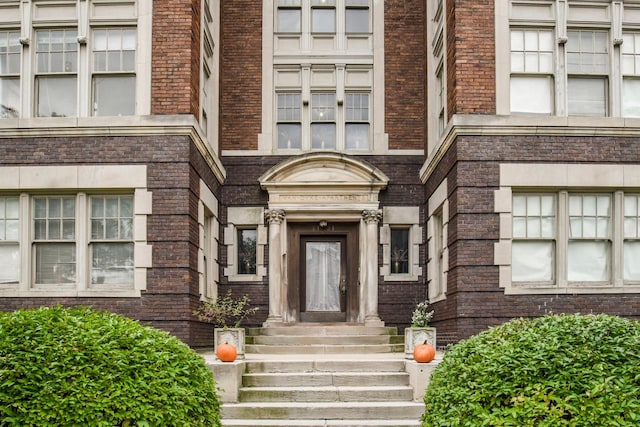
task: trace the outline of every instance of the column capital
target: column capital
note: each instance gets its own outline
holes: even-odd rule
[[[269,210],[265,210],[264,215],[265,220],[270,224],[281,224],[285,217],[285,213],[284,210],[276,209],[267,209]]]
[[[380,222],[382,219],[382,210],[378,209],[376,210],[366,210],[362,211],[362,216],[366,224],[376,223]]]

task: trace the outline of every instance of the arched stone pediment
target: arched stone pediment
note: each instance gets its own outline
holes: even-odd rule
[[[389,181],[388,177],[380,170],[361,160],[338,153],[313,153],[289,159],[275,166],[265,173],[259,180],[261,187],[269,192],[269,207],[296,208],[330,206],[334,208],[341,205],[345,207],[355,205],[362,208],[376,208],[378,204],[378,197],[379,191],[385,188]]]

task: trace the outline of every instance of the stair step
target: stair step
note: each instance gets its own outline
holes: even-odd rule
[[[222,427],[418,427],[421,425],[419,420],[259,420],[251,419],[249,420],[222,420]]]
[[[222,404],[223,419],[287,419],[292,420],[296,419],[307,420],[351,420],[368,419],[372,420],[407,419],[419,419],[424,411],[424,404],[416,402],[245,402],[234,404]]]
[[[324,354],[357,353],[363,354],[378,353],[397,353],[404,352],[404,344],[356,345],[267,345],[257,345],[247,344],[245,347],[245,352],[255,354]]]
[[[325,345],[356,345],[404,344],[403,337],[390,335],[345,335],[321,335],[317,336],[313,335],[278,335],[246,336],[246,343],[250,345]]]
[[[243,375],[243,385],[246,387],[279,387],[315,386],[400,386],[409,384],[409,375],[404,372],[377,372],[373,374],[369,372],[356,373],[354,372],[348,372],[342,373],[338,372],[332,373],[305,372],[301,373],[251,373]]]
[[[349,324],[338,324],[306,323],[302,325],[298,324],[291,326],[271,326],[263,328],[249,328],[245,331],[247,336],[269,336],[273,335],[286,336],[326,336],[349,335],[367,336],[384,335],[397,335],[397,328],[391,327],[371,327],[358,324],[353,325]]]
[[[312,386],[310,387],[245,387],[240,389],[240,400],[243,402],[350,402],[365,401],[369,402],[394,401],[410,401],[413,396],[413,390],[410,386],[348,387],[322,386]]]
[[[257,361],[247,360],[245,372],[250,373],[335,373],[339,372],[356,373],[373,372],[377,373],[384,372],[405,372],[405,364],[404,360],[394,359],[385,360],[383,359],[369,360],[365,358],[360,359],[342,360],[337,359],[333,360],[265,360]]]

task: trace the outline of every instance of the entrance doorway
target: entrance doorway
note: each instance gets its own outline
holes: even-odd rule
[[[359,307],[358,282],[358,224],[345,224],[341,223],[331,224],[289,223],[289,246],[290,250],[289,277],[292,282],[288,288],[288,302],[292,312],[296,314],[299,322],[352,322],[357,320]]]

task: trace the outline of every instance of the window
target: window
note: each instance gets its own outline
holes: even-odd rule
[[[278,148],[283,149],[302,148],[301,121],[301,93],[284,93],[277,95],[277,121],[278,143]]]
[[[409,229],[405,228],[397,228],[391,227],[391,274],[405,274],[409,273]]]
[[[253,228],[254,229],[237,229],[237,246],[238,274],[255,275],[256,273],[256,260],[257,238],[257,229]]]
[[[630,117],[640,117],[640,33],[623,33],[622,56],[623,90],[623,116]]]
[[[609,67],[608,52],[608,36],[606,31],[591,31],[581,30],[568,32],[568,41],[566,45],[568,82],[567,90],[568,94],[568,115],[606,116],[607,112],[607,75]]]
[[[436,74],[436,88],[437,92],[436,103],[436,110],[438,117],[438,135],[442,134],[446,125],[445,120],[445,107],[446,103],[445,94],[445,90],[444,67],[441,63]]]
[[[131,74],[135,71],[136,30],[132,28],[111,28],[94,30],[93,57],[93,95],[94,103],[93,114],[97,116],[110,116],[133,115],[135,111],[135,75]]]
[[[100,285],[105,284],[112,285],[132,285],[134,281],[134,254],[133,231],[133,196],[91,196],[91,235],[90,239],[91,257],[91,285]]]
[[[277,23],[276,31],[282,33],[301,33],[301,0],[278,0]]]
[[[312,149],[336,149],[336,132],[335,97],[335,93],[316,93],[312,94],[311,109],[311,143]]]
[[[555,221],[555,200],[553,195],[514,195],[513,204],[512,280],[516,282],[548,282],[553,280],[554,276]]]
[[[19,117],[20,91],[20,70],[21,48],[19,41],[20,34],[16,31],[0,31],[0,118],[15,118]]]
[[[519,30],[511,30],[511,112],[549,114],[553,113],[553,41],[552,32],[548,30]]]
[[[35,285],[72,284],[76,282],[76,222],[75,218],[76,212],[75,197],[34,197],[33,202],[33,236],[35,256]]]
[[[623,234],[624,238],[623,251],[623,277],[624,281],[636,282],[640,281],[640,262],[637,261],[640,259],[640,195],[626,195],[624,198],[624,217]]]
[[[0,197],[0,264],[2,267],[0,270],[0,285],[7,284],[18,283],[20,271],[19,244],[19,201],[18,197]]]
[[[77,82],[78,54],[77,31],[69,29],[60,29],[56,30],[36,30],[36,85],[37,95],[36,115],[42,117],[56,117],[77,116]]]
[[[348,93],[346,96],[346,106],[345,110],[346,116],[345,132],[346,134],[346,148],[360,150],[369,148],[369,131],[370,127],[369,120],[369,94],[363,93]]]
[[[316,33],[336,33],[336,15],[335,0],[311,0],[311,32]]]
[[[369,0],[346,0],[345,21],[346,19],[345,29],[346,27],[346,33],[370,33],[369,24]]]

